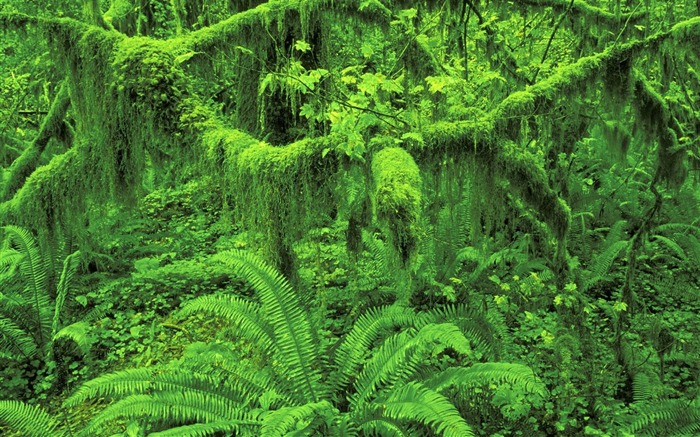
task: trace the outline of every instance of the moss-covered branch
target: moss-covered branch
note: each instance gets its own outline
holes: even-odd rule
[[[565,240],[571,220],[569,207],[550,186],[546,173],[531,154],[517,147],[513,143],[494,136],[491,131],[492,126],[486,118],[480,122],[437,123],[423,130],[424,145],[409,149],[420,163],[447,155],[457,157],[471,156],[487,170],[510,182],[510,186],[536,213],[540,220],[546,223],[559,242]]]
[[[0,222],[20,225],[34,230],[38,229],[53,230],[58,222],[66,226],[72,226],[83,213],[86,199],[85,193],[90,193],[89,181],[90,167],[85,163],[78,148],[74,147],[65,153],[54,157],[49,164],[38,168],[33,172],[12,199],[0,204]]]
[[[558,12],[566,11],[571,5],[571,12],[588,17],[593,18],[604,24],[617,24],[626,22],[628,20],[633,23],[643,18],[647,15],[646,11],[641,11],[630,13],[626,13],[616,14],[605,9],[592,5],[586,1],[578,0],[574,0],[572,5],[571,0],[520,0],[519,3],[534,6],[549,7]]]
[[[38,164],[40,158],[50,139],[62,130],[62,125],[70,103],[69,93],[66,85],[62,83],[56,96],[48,113],[43,121],[37,136],[31,144],[11,166],[0,196],[0,201],[4,201],[9,200],[22,185],[26,179],[34,170]]]
[[[190,33],[183,37],[173,40],[173,44],[184,49],[199,51],[205,51],[236,41],[255,39],[255,35],[265,34],[263,30],[269,28],[272,24],[283,25],[285,16],[291,12],[298,14],[303,34],[309,27],[309,21],[312,15],[318,11],[332,8],[354,14],[358,14],[359,1],[354,0],[271,0],[254,8],[236,14],[214,25]],[[391,17],[385,14],[388,10],[375,11],[369,7],[361,14],[374,20],[387,20]],[[377,16],[376,12],[381,12]]]

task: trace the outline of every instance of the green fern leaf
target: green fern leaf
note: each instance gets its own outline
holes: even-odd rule
[[[63,338],[73,341],[81,352],[85,355],[89,352],[94,341],[93,337],[89,335],[90,325],[88,322],[80,321],[64,327],[59,330],[53,337],[53,341]]]
[[[55,337],[59,329],[60,323],[60,317],[65,300],[68,293],[74,276],[80,261],[81,252],[77,251],[76,252],[66,257],[63,262],[63,266],[57,287],[55,306],[53,314],[52,327],[51,332],[53,337]]]
[[[80,434],[87,436],[100,435],[106,424],[116,419],[123,418],[142,418],[169,423],[180,423],[195,422],[199,423],[220,422],[227,422],[232,424],[239,421],[251,425],[257,424],[257,418],[240,410],[241,405],[227,398],[210,396],[198,391],[170,391],[149,394],[139,394],[126,397],[111,405],[99,413]]]
[[[655,235],[651,238],[660,244],[661,242],[660,246],[664,246],[675,256],[680,260],[683,261],[687,260],[687,256],[683,248],[675,241],[669,238],[662,235]]]
[[[334,360],[337,365],[338,369],[331,383],[333,391],[342,390],[356,373],[358,368],[369,353],[373,344],[383,335],[396,328],[402,328],[410,326],[415,322],[417,315],[412,309],[400,306],[371,308],[359,318],[338,348],[335,354]]]
[[[46,258],[42,256],[34,238],[30,232],[17,226],[9,225],[4,227],[7,237],[12,245],[23,255],[19,263],[19,272],[25,280],[25,295],[32,305],[29,310],[28,318],[37,324],[35,333],[38,345],[42,348],[47,344],[51,337],[53,307],[51,306],[48,291],[48,278],[47,274],[50,270],[50,264]]]
[[[262,420],[261,437],[282,437],[288,434],[300,422],[306,420],[311,416],[317,415],[322,412],[332,410],[333,406],[329,401],[321,401],[321,402],[306,404],[302,406],[284,407],[266,414]]]
[[[257,429],[261,426],[258,420],[235,420],[233,421],[221,421],[180,426],[161,431],[147,434],[150,437],[204,437],[226,433],[226,435],[247,436],[253,436],[258,435]]]
[[[479,386],[487,384],[499,384],[508,383],[522,387],[530,393],[545,397],[547,393],[546,388],[542,382],[538,380],[531,369],[527,366],[519,364],[503,363],[478,363],[467,368],[459,367],[449,368],[428,379],[424,382],[427,387],[439,392],[452,387],[465,388]]]
[[[375,352],[371,359],[366,362],[355,383],[356,394],[351,398],[351,404],[356,407],[368,402],[382,389],[390,390],[398,384],[406,381],[417,373],[419,365],[423,362],[425,351],[431,351],[436,347],[449,347],[463,354],[469,354],[471,350],[469,342],[461,331],[456,325],[449,323],[442,324],[427,324],[418,331],[412,328],[399,333],[387,339]]]
[[[633,398],[635,402],[639,402],[649,400],[652,396],[652,387],[649,378],[646,374],[639,372],[633,376],[632,382],[633,392]]]
[[[178,318],[201,312],[225,319],[236,328],[237,334],[248,339],[262,351],[266,353],[271,353],[275,345],[273,329],[261,316],[261,306],[255,303],[244,300],[236,296],[203,296],[188,302],[177,314]]]
[[[5,423],[13,430],[20,432],[22,436],[29,437],[62,437],[66,434],[57,428],[58,426],[54,418],[37,406],[28,405],[18,401],[8,400],[0,401],[0,423]]]
[[[639,435],[656,435],[664,433],[668,430],[677,430],[681,428],[697,429],[700,424],[700,408],[692,403],[681,399],[670,399],[645,403],[640,406],[638,414],[633,418],[632,422],[622,429],[626,432]],[[685,435],[673,433],[672,435]]]
[[[615,260],[622,251],[628,248],[629,241],[625,240],[617,241],[606,248],[606,250],[597,257],[590,270],[590,274],[589,278],[586,282],[584,289],[588,289],[593,285],[604,278],[607,274]]]
[[[0,314],[0,351],[4,352],[9,357],[13,357],[29,359],[37,355],[37,346],[33,337],[14,322],[15,321]]]
[[[314,364],[319,356],[308,316],[300,305],[297,295],[282,275],[256,257],[242,251],[232,250],[220,254],[215,257],[233,268],[238,274],[249,282],[259,295],[266,316],[274,331],[277,351],[276,358],[284,368],[284,376],[290,380],[297,391],[300,399],[306,402],[316,402],[323,394],[323,387],[319,384],[320,374]]]
[[[379,404],[383,415],[394,420],[403,421],[416,421],[428,426],[435,432],[446,437],[463,437],[474,436],[473,430],[462,418],[452,402],[442,395],[427,388],[418,382],[411,382],[393,392]]]
[[[496,338],[497,334],[490,323],[482,313],[471,309],[465,304],[459,304],[457,305],[450,305],[433,309],[426,314],[425,320],[435,323],[453,323],[458,326],[468,339],[473,349],[480,353],[481,357],[496,358],[499,354],[498,350],[499,344]]]

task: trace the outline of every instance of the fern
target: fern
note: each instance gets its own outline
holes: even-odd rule
[[[224,319],[232,323],[238,331],[237,333],[253,342],[260,350],[266,353],[271,353],[275,346],[273,329],[268,322],[261,317],[261,306],[255,303],[247,301],[235,296],[203,296],[185,305],[178,313],[177,317],[182,317],[196,313],[207,313]]]
[[[301,421],[308,421],[309,417],[317,415],[323,412],[331,411],[333,407],[331,403],[327,401],[322,401],[315,403],[311,403],[300,406],[286,407],[267,413],[262,420],[261,435],[267,437],[281,437],[289,435],[288,433],[298,425]]]
[[[199,423],[180,426],[162,431],[149,433],[148,437],[202,437],[220,434],[221,433],[228,433],[225,435],[239,435],[243,436],[247,435],[251,436],[256,434],[253,430],[249,433],[244,432],[249,429],[255,429],[259,427],[259,422],[250,420],[225,420],[206,423]]]
[[[313,339],[310,320],[299,303],[292,288],[283,276],[257,258],[244,252],[234,250],[219,254],[216,258],[233,268],[235,272],[248,281],[258,293],[269,324],[273,327],[275,338],[274,340],[277,352],[276,357],[285,368],[285,375],[300,388],[302,399],[307,402],[317,402],[323,394],[319,383],[320,375],[314,364],[319,355]]]
[[[52,266],[48,256],[41,253],[36,241],[30,232],[20,227],[10,225],[4,227],[6,233],[0,264],[0,285],[4,291],[0,295],[0,355],[13,360],[26,362],[38,358],[45,361],[53,359],[53,341],[57,338],[71,338],[77,341],[80,349],[87,352],[90,341],[85,332],[86,325],[82,324],[60,330],[61,324],[60,315],[80,258],[80,253],[76,252],[64,259],[61,273],[55,288],[50,281]],[[52,300],[50,290],[56,290],[56,300]]]
[[[638,408],[638,413],[630,418],[630,423],[623,427],[623,431],[636,435],[643,436],[647,435],[652,436],[680,436],[691,435],[682,430],[696,430],[700,429],[700,407],[695,403],[689,403],[688,401],[680,399],[670,399],[668,400],[655,401],[641,404]]]
[[[338,367],[331,384],[334,390],[340,390],[346,386],[351,377],[355,375],[360,364],[364,361],[374,342],[384,334],[397,327],[404,328],[410,326],[415,320],[417,316],[413,310],[399,306],[372,308],[361,316],[336,351],[334,359]]]
[[[460,328],[472,346],[472,348],[480,354],[480,358],[485,357],[489,359],[496,359],[500,354],[498,348],[500,343],[496,340],[497,335],[492,325],[483,313],[470,309],[466,304],[459,304],[457,305],[449,305],[437,308],[426,313],[426,319],[434,323],[449,322],[453,323]]]
[[[392,336],[383,343],[365,365],[357,378],[355,385],[356,394],[351,398],[351,404],[357,406],[369,401],[380,389],[389,390],[398,384],[406,381],[416,374],[419,366],[425,358],[424,354],[436,345],[452,348],[460,353],[467,354],[471,351],[469,343],[458,327],[452,324],[428,324],[419,330],[409,329]]]
[[[17,226],[10,225],[5,226],[6,236],[9,245],[16,247],[18,252],[22,255],[18,263],[19,271],[24,281],[23,294],[31,304],[26,310],[29,319],[36,323],[35,336],[37,344],[41,349],[47,343],[50,337],[52,319],[51,315],[52,311],[48,290],[49,286],[47,274],[50,270],[50,264],[46,258],[42,257],[36,242],[30,232]]]
[[[64,327],[63,327],[52,337],[52,343],[59,339],[65,339],[73,341],[83,355],[88,354],[95,339],[89,334],[90,326],[88,322],[84,321],[80,321]]]
[[[475,436],[472,428],[466,423],[452,403],[444,396],[427,388],[418,382],[411,382],[392,392],[381,404],[384,416],[397,421],[410,420],[415,420],[428,426],[435,432],[446,437],[462,437]]]
[[[459,367],[449,368],[426,380],[424,385],[437,391],[442,391],[451,387],[466,388],[490,384],[498,384],[509,383],[513,385],[523,387],[526,391],[544,398],[547,394],[546,388],[541,381],[537,379],[530,368],[521,364],[501,363],[478,363],[467,368]]]
[[[13,430],[19,432],[26,437],[65,437],[67,434],[60,430],[56,421],[52,417],[37,406],[28,405],[18,401],[6,400],[0,401],[0,423],[5,423]]]
[[[111,405],[100,413],[99,420],[95,420],[80,432],[80,435],[89,436],[101,434],[105,424],[119,418],[132,418],[145,416],[156,417],[166,422],[185,423],[191,421],[201,423],[224,422],[230,425],[241,425],[258,426],[258,422],[255,416],[250,413],[241,411],[241,405],[230,399],[208,395],[194,390],[178,391],[170,390],[151,394],[142,394],[129,396]]]
[[[623,240],[621,241],[615,241],[611,244],[607,246],[605,250],[601,254],[597,256],[592,266],[591,265],[589,276],[583,288],[587,290],[595,284],[606,277],[613,263],[622,251],[627,249],[629,245],[629,240]]]
[[[0,315],[0,351],[6,356],[15,359],[29,359],[33,357],[37,354],[37,346],[33,337],[11,319]]]
[[[65,257],[57,286],[56,295],[55,306],[53,314],[51,333],[52,337],[56,335],[60,327],[60,317],[66,297],[70,289],[71,284],[80,261],[81,253],[77,251]]]
[[[639,372],[632,376],[633,400],[636,402],[640,402],[648,400],[652,397],[653,393],[653,388],[648,376],[645,373]]]

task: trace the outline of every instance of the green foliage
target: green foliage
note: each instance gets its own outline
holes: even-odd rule
[[[354,423],[357,428],[370,433],[387,429],[388,423],[398,430],[415,421],[442,435],[474,435],[449,399],[438,391],[418,379],[432,366],[424,361],[430,356],[449,350],[466,360],[475,358],[467,332],[481,351],[485,344],[478,330],[462,330],[458,324],[438,322],[453,316],[465,324],[467,312],[464,308],[421,314],[397,306],[372,311],[362,316],[335,352],[332,363],[321,360],[320,344],[307,314],[299,304],[299,297],[280,274],[257,258],[241,251],[228,251],[215,256],[248,281],[256,291],[260,304],[231,296],[203,296],[185,305],[180,315],[202,312],[226,319],[273,364],[264,371],[234,359],[231,351],[211,345],[193,348],[183,361],[161,370],[154,368],[132,369],[102,376],[85,384],[67,401],[66,406],[75,406],[91,398],[110,396],[118,400],[100,413],[82,433],[87,434],[98,432],[114,419],[146,417],[184,435],[207,435],[218,429],[237,429],[241,434],[281,435],[292,428],[331,433]],[[495,384],[506,381],[523,386],[524,391],[541,390],[536,382],[527,378],[524,366],[494,363],[477,372],[480,365],[473,365],[474,378],[465,378],[465,383],[477,383],[482,375]],[[189,420],[200,424],[190,430]],[[404,328],[392,335],[392,327]]]
[[[632,435],[649,436],[675,436],[692,435],[700,431],[700,410],[697,405],[697,401],[689,401],[682,399],[671,399],[659,401],[643,402],[634,404],[636,412],[628,418],[631,423],[623,427],[623,431]]]
[[[23,436],[32,437],[60,437],[68,435],[58,428],[57,421],[47,413],[37,406],[27,405],[18,401],[0,401],[0,423],[8,424],[13,431],[21,432]]]

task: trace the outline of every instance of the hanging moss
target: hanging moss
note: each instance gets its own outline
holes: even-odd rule
[[[70,104],[70,101],[67,86],[61,85],[52,105],[41,126],[37,136],[30,146],[25,149],[20,157],[13,162],[9,170],[9,174],[5,180],[0,197],[0,201],[4,201],[9,200],[22,185],[26,179],[36,167],[43,152],[52,137],[58,134],[63,128],[63,120]]]
[[[10,201],[4,202],[0,207],[0,223],[11,223],[34,230],[44,229],[50,231],[62,227],[70,229],[82,221],[79,218],[84,210],[86,199],[84,194],[77,195],[76,193],[90,193],[89,180],[85,177],[92,170],[86,165],[77,148],[73,148],[67,152],[52,159],[49,164],[38,168],[29,176],[21,188]]]
[[[680,48],[681,47],[686,47],[697,50],[697,47],[700,46],[700,16],[678,23],[672,27],[671,32],[675,45],[674,47]]]
[[[632,58],[630,54],[622,52],[612,51],[611,55],[604,64],[603,78],[604,88],[606,95],[613,97],[614,107],[610,109],[619,111],[620,107],[627,102],[632,92],[634,83],[631,79]]]
[[[638,71],[635,75],[635,87],[633,104],[636,114],[636,127],[645,134],[646,140],[658,142],[656,179],[663,181],[673,187],[680,187],[687,177],[686,154],[684,150],[679,147],[673,117],[665,100]]]
[[[302,140],[282,147],[274,147],[238,130],[220,127],[207,130],[202,137],[209,167],[219,167],[229,195],[233,200],[236,219],[254,233],[261,233],[265,238],[263,250],[270,261],[281,266],[293,243],[310,228],[324,219],[323,215],[333,208],[333,189],[330,176],[337,171],[337,163],[332,156],[322,157],[323,149],[332,148],[337,138],[329,137]]]
[[[419,239],[419,223],[422,206],[422,179],[418,167],[409,153],[401,148],[392,147],[383,149],[374,155],[372,161],[372,174],[374,182],[374,205],[377,218],[387,227],[393,245],[398,254],[403,265],[406,265],[417,246]]]
[[[538,162],[529,154],[523,152],[516,144],[509,142],[504,146],[503,151],[497,157],[497,167],[500,173],[511,182],[511,187],[530,205],[534,208],[539,218],[549,226],[558,242],[565,241],[571,222],[571,209],[549,186],[547,174]]]
[[[139,13],[139,8],[135,7],[131,1],[127,0],[110,0],[110,6],[103,16],[104,19],[107,24],[112,26],[120,32],[130,36],[136,34],[137,30],[137,24]]]

